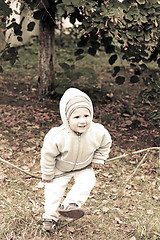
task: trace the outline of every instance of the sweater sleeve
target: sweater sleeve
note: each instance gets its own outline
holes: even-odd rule
[[[111,137],[108,131],[104,128],[104,135],[103,135],[101,143],[99,148],[95,151],[94,156],[92,161],[93,163],[104,164],[105,160],[107,160],[107,159],[109,155],[110,150],[112,142]]]
[[[57,146],[56,139],[56,134],[54,134],[54,130],[52,128],[49,133],[46,136],[44,140],[43,146],[41,152],[41,165],[42,179],[45,180],[52,180],[54,178],[55,172],[55,164],[56,158],[60,153]]]

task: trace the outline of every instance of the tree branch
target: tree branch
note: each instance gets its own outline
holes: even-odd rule
[[[140,162],[137,167],[131,176],[131,177],[129,180],[132,178],[132,175],[134,175],[137,170],[144,160],[149,151],[155,150],[159,150],[160,152],[160,147],[149,147],[151,148],[141,149],[143,150],[138,150],[138,151],[127,154],[126,154],[116,157],[108,159],[105,163],[107,163],[113,161],[129,156],[136,154],[137,154],[147,151],[146,155],[143,158]],[[0,157],[0,161],[8,165],[9,165],[14,168],[34,178],[41,179],[41,177],[39,176],[34,175],[20,168],[9,162],[5,160]],[[54,178],[58,178],[64,176],[65,176],[73,172],[80,171],[78,170],[73,170],[75,171],[66,172],[55,176]],[[86,168],[89,167],[88,165]]]

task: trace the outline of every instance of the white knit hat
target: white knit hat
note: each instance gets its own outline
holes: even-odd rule
[[[90,112],[91,114],[92,110],[92,105],[91,107],[90,103],[87,98],[86,98],[82,96],[77,96],[73,98],[69,100],[70,101],[66,104],[65,113],[68,120],[69,118],[75,109],[76,110],[78,108],[87,108]]]

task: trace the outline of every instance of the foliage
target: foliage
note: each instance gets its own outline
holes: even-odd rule
[[[155,73],[151,75],[151,74],[145,78],[144,79],[145,86],[146,86],[144,90],[141,91],[140,95],[144,102],[145,106],[149,107],[148,111],[152,105],[151,103],[153,102],[157,102],[157,110],[154,111],[154,113],[148,113],[148,118],[159,130],[160,128],[160,74],[159,72],[155,72]]]
[[[5,61],[9,61],[11,65],[15,65],[14,64],[19,57],[18,56],[18,51],[16,47],[10,47],[9,44],[7,44],[4,50],[4,52],[3,50],[1,56]]]
[[[84,54],[83,48],[85,47],[87,53],[94,55],[103,46],[107,54],[112,54],[109,62],[111,65],[116,62],[117,56],[117,46],[123,54],[123,58],[135,65],[141,62],[153,61],[158,61],[159,48],[158,44],[159,28],[160,20],[159,16],[160,10],[160,5],[157,0],[151,1],[123,1],[122,3],[116,0],[112,1],[83,1],[75,0],[71,1],[62,0],[64,1],[55,0],[57,1],[49,0],[40,0],[36,1],[28,0],[23,2],[33,10],[35,19],[40,19],[44,17],[43,11],[47,11],[47,14],[50,14],[49,6],[52,6],[57,13],[56,18],[66,17],[70,17],[70,21],[73,25],[77,19],[81,24],[78,31],[82,34],[78,44],[79,49],[75,54]],[[17,24],[13,21],[8,28],[13,27],[16,35],[21,36],[21,23]],[[34,29],[34,23],[29,23],[28,30],[31,31]],[[51,23],[53,20],[51,17]]]
[[[160,14],[160,5],[158,1],[154,0],[155,1],[123,1],[123,3],[116,1],[96,1],[92,2],[88,1],[84,7],[78,12],[81,16],[81,24],[79,28],[81,35],[78,45],[78,50],[76,51],[76,55],[84,55],[87,51],[90,55],[95,56],[97,52],[103,48],[106,53],[110,55],[109,62],[110,65],[115,65],[119,54],[125,60],[130,63],[131,68],[134,69],[134,73],[130,78],[130,83],[137,83],[140,79],[141,72],[146,70],[147,64],[153,61],[156,63],[159,68],[160,56],[159,36],[160,30],[159,26],[160,24],[159,12]],[[147,77],[143,77],[144,84],[146,85],[146,89],[142,92],[143,100],[146,95],[145,100],[159,102],[159,95],[160,87],[158,83],[160,78],[154,74]],[[123,84],[125,80],[125,76],[118,75],[120,68],[121,67],[115,66],[113,75],[117,84]],[[75,12],[70,14],[73,24],[78,15]],[[155,118],[157,121],[158,126],[159,124],[160,114],[158,110]]]
[[[59,41],[59,37],[57,35],[56,40],[56,46],[57,46],[55,51],[56,53],[56,72],[55,89],[56,90],[51,93],[52,94],[56,93],[61,94],[68,88],[72,86],[72,87],[76,87],[80,86],[80,83],[87,88],[88,88],[92,85],[93,88],[98,86],[99,83],[97,74],[96,72],[90,64],[86,64],[82,65],[77,59],[76,55],[74,53],[76,46],[74,37],[72,37],[73,30],[71,30],[70,34],[63,34],[63,45],[58,45]]]
[[[78,28],[78,39],[77,48],[75,51],[76,60],[81,60],[85,55],[87,53],[94,57],[99,51],[105,51],[108,56],[109,54],[109,63],[113,68],[113,76],[117,84],[122,85],[125,81],[125,76],[120,75],[120,66],[116,65],[118,57],[119,57],[128,62],[133,70],[133,74],[130,77],[130,82],[135,83],[139,82],[141,77],[141,73],[147,69],[149,63],[154,62],[158,68],[160,65],[160,46],[159,42],[160,24],[160,5],[158,0],[134,0],[130,1],[126,0],[122,1],[115,0],[111,1],[97,0],[79,1],[81,0],[39,0],[35,1],[31,0],[21,1],[26,6],[32,9],[34,17],[39,20],[43,19],[48,15],[52,24],[55,20],[52,16],[53,12],[56,12],[56,21],[61,18],[69,17],[71,23],[74,24],[77,20],[81,23]],[[143,78],[144,84],[149,81],[151,82],[145,87],[149,88],[142,94],[144,99],[145,93],[154,94],[154,97],[148,98],[149,101],[154,98],[154,101],[158,101],[159,91],[159,85],[153,84],[154,75],[147,78]],[[22,41],[22,32],[21,28],[22,22],[18,24],[13,20],[7,28],[14,28],[14,32],[17,36],[19,41]],[[65,81],[70,81],[71,71],[74,71],[72,64],[66,66],[64,62],[61,66],[67,77]],[[17,55],[12,53],[14,52],[13,48],[11,51],[7,49],[7,53],[0,56],[7,56],[10,61],[9,52],[12,56],[12,63],[16,62]],[[10,11],[7,6],[2,4],[1,10],[4,10],[5,15],[9,15]],[[34,23],[30,22],[27,27],[28,31],[32,31],[34,28]],[[80,76],[81,72],[74,72],[75,76]]]
[[[159,45],[160,21],[159,15],[160,11],[160,5],[158,1],[124,1],[121,4],[117,1],[106,2],[100,1],[98,11],[94,12],[90,11],[88,18],[85,18],[79,28],[83,33],[78,44],[79,49],[75,53],[84,54],[85,50],[92,55],[96,55],[96,53],[103,46],[107,54],[110,54],[109,63],[111,65],[115,64],[119,54],[122,53],[122,59],[128,61],[134,70],[134,75],[130,77],[130,83],[137,83],[140,79],[141,72],[147,68],[147,63],[154,61],[159,67],[160,49]],[[126,77],[118,75],[120,68],[121,67],[115,66],[113,75],[117,84],[123,84]],[[151,82],[150,86],[154,89],[149,93],[157,91],[155,94],[158,96],[159,91]],[[143,78],[145,83],[148,79]]]
[[[57,13],[57,18],[66,17],[70,17],[70,21],[73,25],[77,19],[81,23],[79,30],[81,33],[81,38],[78,44],[80,48],[77,54],[82,54],[82,49],[85,45],[89,54],[93,55],[103,46],[106,52],[110,54],[115,51],[113,40],[119,43],[119,47],[123,53],[123,58],[133,63],[138,63],[142,60],[148,60],[144,57],[148,57],[151,53],[150,60],[155,59],[160,50],[156,48],[158,43],[159,27],[160,17],[159,19],[160,6],[158,1],[124,1],[121,3],[116,0],[112,1],[81,1],[77,0],[73,1],[66,1],[40,0],[36,1],[28,0],[24,2],[34,11],[34,18],[39,19],[44,18],[42,10],[46,10],[49,15],[48,5],[54,7]],[[22,23],[18,24],[14,23],[7,27],[13,27],[16,35],[21,35],[20,27]],[[116,60],[116,56],[115,54],[110,58],[110,63],[113,64]],[[28,29],[31,31],[34,27],[33,23],[29,23]]]
[[[8,5],[5,1],[1,0],[0,1],[0,16],[2,16],[4,18],[7,16],[9,16],[12,12],[11,7],[10,9]],[[4,19],[2,19],[2,23],[4,20]]]

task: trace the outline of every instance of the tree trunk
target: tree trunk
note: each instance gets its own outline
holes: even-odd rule
[[[54,15],[53,13],[45,12],[44,16],[42,20],[40,20],[39,33],[39,73],[38,86],[39,94],[40,96],[45,95],[46,95],[51,92],[55,87],[55,83],[54,85],[55,79],[55,64],[54,60],[55,56],[55,20]]]

